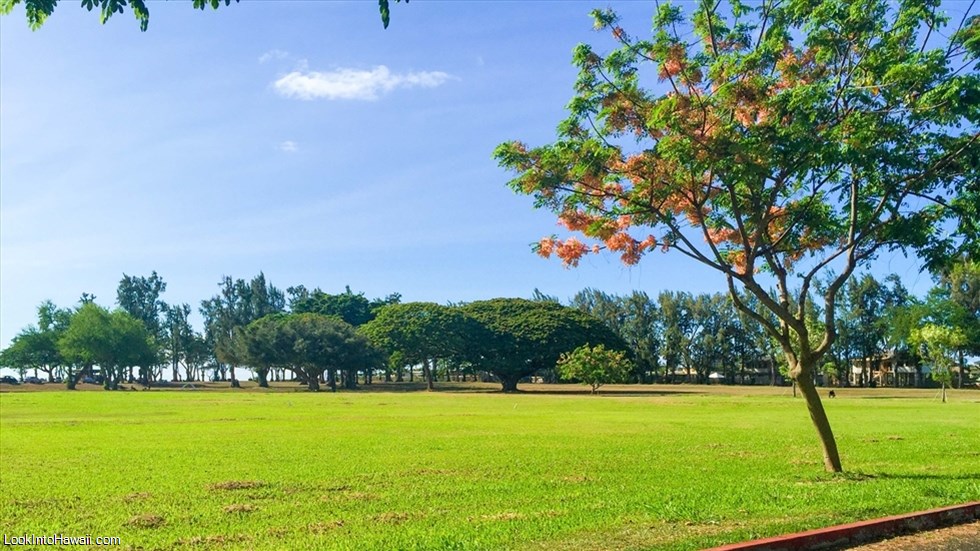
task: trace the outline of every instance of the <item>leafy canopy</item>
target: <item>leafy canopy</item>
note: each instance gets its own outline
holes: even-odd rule
[[[100,21],[103,25],[115,13],[124,13],[127,4],[139,23],[141,31],[147,31],[149,20],[149,12],[146,0],[81,0],[81,5],[89,11],[98,10],[100,15]],[[0,14],[9,14],[16,5],[23,2],[29,26],[33,30],[39,29],[53,12],[59,0],[0,0]],[[192,0],[193,8],[203,10],[209,6],[216,11],[222,4],[226,6],[231,4],[232,0]],[[389,0],[378,0],[380,15],[384,28],[388,27],[390,19],[390,11]],[[241,0],[234,0],[237,4]],[[406,4],[410,1],[404,0]],[[393,0],[399,2],[403,0]]]
[[[732,289],[743,285],[794,332],[805,333],[804,314],[810,286],[821,271],[833,269],[838,277],[827,290],[831,299],[856,266],[885,248],[953,246],[941,231],[944,221],[971,215],[952,205],[969,183],[978,181],[980,98],[978,17],[966,17],[949,33],[937,0],[904,1],[895,7],[882,0],[765,2],[751,5],[733,2],[700,1],[687,21],[680,8],[668,2],[658,5],[651,40],[629,36],[613,11],[593,11],[597,29],[610,30],[619,47],[603,57],[583,43],[574,50],[574,64],[580,69],[573,98],[554,144],[533,148],[519,142],[504,143],[494,152],[499,162],[519,175],[509,183],[515,191],[535,196],[537,206],[553,210],[562,226],[593,241],[590,245],[576,237],[545,236],[534,248],[543,256],[556,255],[571,267],[583,256],[607,249],[631,266],[653,250],[676,251],[724,273]],[[774,276],[779,295],[773,296],[756,279],[762,273]],[[796,301],[788,296],[790,284],[800,285]],[[953,37],[946,44],[933,44],[940,34]],[[815,352],[824,353],[833,335]],[[824,311],[832,321],[833,304]]]
[[[563,379],[574,379],[590,386],[594,395],[603,384],[625,382],[633,368],[625,353],[621,351],[610,350],[601,345],[593,347],[585,345],[561,356],[557,364],[557,371]]]

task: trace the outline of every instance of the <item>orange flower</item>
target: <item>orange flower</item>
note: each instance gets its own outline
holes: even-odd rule
[[[540,240],[536,249],[537,254],[545,258],[549,258],[553,252],[556,245],[555,240],[549,237],[545,237]]]
[[[647,250],[651,250],[657,246],[657,239],[652,235],[648,235],[639,245],[642,249]]]
[[[562,259],[565,267],[571,267],[578,266],[580,258],[589,251],[588,247],[580,241],[574,237],[563,241],[558,241],[558,245],[556,251],[557,256]]]
[[[613,251],[626,251],[631,245],[635,244],[635,240],[628,234],[624,232],[617,233],[605,240],[606,246]]]
[[[585,229],[594,221],[593,217],[581,211],[573,210],[563,211],[559,216],[559,223],[571,231],[580,231]]]

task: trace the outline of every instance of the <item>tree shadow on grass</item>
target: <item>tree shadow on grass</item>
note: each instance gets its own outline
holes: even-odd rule
[[[684,395],[695,396],[709,394],[706,392],[688,389],[664,390],[661,388],[645,390],[631,390],[609,389],[601,388],[594,396],[588,388],[572,388],[566,389],[544,388],[538,389],[525,387],[518,390],[526,394],[555,395],[582,396],[609,397],[646,397],[669,396]]]
[[[873,474],[874,478],[882,479],[903,480],[943,480],[947,481],[970,480],[980,480],[980,472],[976,473],[956,474],[909,473],[879,473]]]

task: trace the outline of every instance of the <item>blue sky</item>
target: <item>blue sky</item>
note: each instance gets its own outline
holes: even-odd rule
[[[571,48],[584,41],[608,50],[608,38],[591,31],[590,9],[610,5],[620,12],[630,33],[648,30],[652,2],[422,2],[392,5],[392,26],[383,31],[375,2],[245,2],[216,10],[196,11],[186,2],[152,2],[149,31],[142,33],[129,11],[100,26],[97,15],[65,2],[38,32],[29,31],[21,8],[0,19],[0,347],[34,319],[35,306],[47,298],[62,306],[74,305],[82,292],[94,293],[102,305],[112,305],[121,274],[147,275],[155,269],[169,285],[164,300],[194,305],[216,293],[220,277],[250,278],[261,270],[279,288],[300,284],[340,293],[346,284],[372,298],[399,291],[405,299],[443,302],[530,295],[535,287],[565,299],[586,286],[617,293],[641,290],[722,291],[724,282],[712,272],[674,254],[651,254],[636,268],[623,268],[615,257],[589,257],[571,271],[531,253],[529,243],[558,230],[554,218],[505,186],[511,175],[497,167],[490,153],[498,143],[516,138],[537,145],[550,140],[572,94]],[[875,272],[897,272],[916,293],[925,292],[931,281],[900,255],[885,254]]]

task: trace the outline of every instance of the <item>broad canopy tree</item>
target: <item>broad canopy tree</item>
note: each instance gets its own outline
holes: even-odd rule
[[[479,337],[473,334],[473,320],[468,318],[457,308],[432,303],[414,302],[388,305],[379,310],[376,318],[362,327],[362,332],[379,348],[390,353],[399,353],[400,360],[409,364],[421,364],[428,390],[434,390],[434,370],[438,359],[463,358],[468,344]]]
[[[597,29],[609,29],[619,46],[603,57],[586,44],[576,47],[573,60],[580,70],[568,119],[560,124],[555,144],[531,148],[519,142],[503,143],[494,153],[501,165],[518,173],[510,187],[536,198],[536,206],[551,209],[566,228],[596,242],[590,246],[576,237],[545,237],[535,248],[543,256],[556,255],[573,267],[584,254],[612,251],[630,266],[653,250],[675,251],[714,269],[726,280],[735,306],[762,325],[779,344],[792,376],[798,383],[821,441],[826,470],[842,471],[836,440],[811,376],[835,339],[836,294],[855,269],[882,250],[950,243],[939,234],[947,220],[971,216],[958,200],[980,179],[977,160],[980,117],[980,78],[975,70],[980,46],[980,18],[971,15],[951,22],[941,14],[939,0],[908,0],[895,5],[883,0],[767,0],[759,4],[700,0],[688,18],[673,3],[659,2],[650,41],[628,35],[612,11],[593,11]],[[824,322],[815,336],[805,317],[815,280],[830,271],[834,273],[822,296]],[[755,309],[739,298],[747,293],[759,299]]]
[[[482,335],[469,343],[468,352],[474,364],[493,374],[501,383],[503,392],[516,391],[519,380],[541,370],[555,368],[560,356],[584,345],[603,345],[612,350],[626,350],[626,345],[618,335],[600,320],[582,311],[551,302],[501,298],[470,303],[460,307],[463,313],[479,322],[484,329]]]
[[[69,367],[66,379],[68,388],[72,389],[83,374],[90,371],[93,366],[98,365],[104,379],[104,387],[108,390],[117,389],[126,368],[139,367],[142,376],[149,380],[149,371],[158,361],[152,337],[142,322],[123,310],[109,311],[93,302],[82,305],[72,317],[70,323],[59,341],[59,351],[69,365],[82,366],[82,370],[75,372]]]

